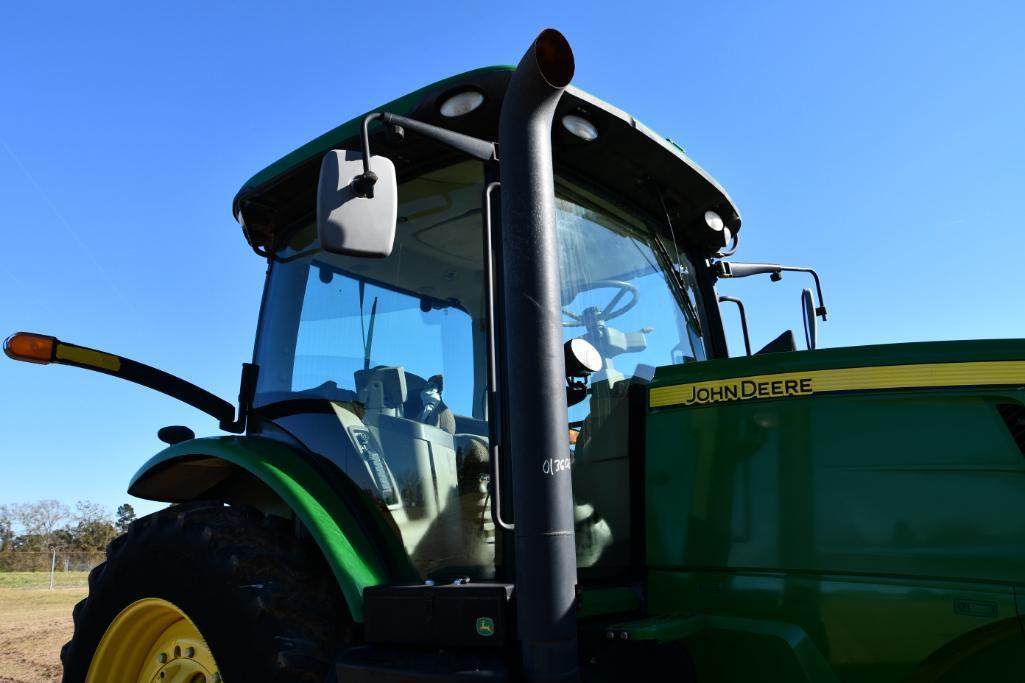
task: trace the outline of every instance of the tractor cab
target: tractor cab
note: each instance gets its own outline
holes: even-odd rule
[[[365,591],[367,641],[449,644],[437,623],[424,628],[417,617],[421,592],[432,605],[454,582],[471,603],[491,584],[514,588],[519,633],[558,654],[528,654],[527,669],[576,668],[572,606],[586,600],[595,614],[639,607],[635,587],[644,570],[643,459],[646,389],[657,367],[693,363],[726,353],[709,260],[736,236],[740,218],[725,192],[671,142],[660,138],[626,114],[579,90],[551,88],[551,74],[522,89],[520,70],[490,69],[464,74],[398,100],[328,133],[249,180],[235,199],[235,212],[250,244],[269,264],[253,364],[259,368],[247,433],[286,441],[328,460],[360,489],[399,540],[413,570],[400,594]],[[518,138],[503,128],[546,108],[547,123]],[[539,230],[530,214],[539,209],[549,223]],[[550,101],[523,105],[536,91]],[[357,219],[332,217],[355,206]]]
[[[495,482],[504,480],[491,457],[500,438],[496,403],[489,400],[489,329],[502,308],[500,272],[489,297],[489,270],[502,255],[502,159],[473,159],[405,125],[370,126],[361,140],[360,117],[322,137],[254,177],[241,189],[234,206],[250,245],[270,262],[254,361],[259,368],[250,432],[292,438],[339,465],[391,520],[422,580],[515,578],[504,551],[503,524],[516,517],[507,492],[503,510],[495,510]],[[575,379],[567,418],[561,426],[564,453],[549,466],[572,471],[577,564],[582,576],[622,580],[638,569],[640,520],[632,513],[639,483],[630,462],[639,459],[643,414],[641,392],[656,367],[705,360],[725,348],[707,259],[740,224],[727,195],[672,142],[657,137],[628,115],[572,87],[559,101],[551,134],[559,308],[557,322],[563,343],[584,339],[597,353],[598,365]],[[334,149],[360,150],[364,141],[373,154],[388,158],[396,169],[397,205],[393,244],[385,257],[332,253],[320,243],[315,202],[324,152]],[[497,139],[501,108],[512,70],[492,69],[467,73],[380,108],[422,123],[486,140]],[[506,369],[524,382],[545,381],[533,364]],[[495,330],[497,348],[520,344],[519,329]],[[705,212],[722,218],[710,228]],[[504,269],[519,268],[505,256]]]
[[[398,184],[398,215],[393,249],[385,259],[332,254],[319,247],[316,222],[298,222],[269,252],[270,267],[255,354],[260,373],[254,396],[252,430],[273,435],[280,429],[335,462],[391,518],[411,559],[425,580],[496,577],[496,533],[491,511],[487,328],[483,208],[486,169],[481,162],[463,160],[422,172]],[[631,537],[629,475],[628,388],[651,380],[655,366],[689,362],[707,357],[706,319],[693,264],[684,247],[667,241],[667,227],[583,179],[559,176],[556,185],[562,340],[585,339],[599,352],[601,365],[586,377],[586,387],[564,425],[566,454],[573,458],[578,566],[609,574],[624,573],[629,566]],[[516,369],[529,379],[533,368]]]

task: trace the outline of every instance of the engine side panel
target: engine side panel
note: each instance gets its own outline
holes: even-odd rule
[[[956,680],[982,672],[1023,671],[1025,646],[1015,601],[1015,586],[1025,574],[1025,452],[1013,425],[1025,411],[1025,342],[962,342],[816,351],[703,363],[655,377],[648,416],[646,490],[647,546],[652,612],[684,612],[778,621],[806,632],[842,680],[896,680],[912,674],[930,680]],[[745,398],[745,378],[758,385]]]

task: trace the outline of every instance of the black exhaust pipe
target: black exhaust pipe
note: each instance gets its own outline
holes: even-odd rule
[[[546,29],[538,36],[520,62],[509,83],[501,109],[499,128],[502,230],[504,365],[516,371],[503,373],[507,400],[504,456],[510,461],[515,532],[516,604],[525,680],[535,682],[575,681],[579,678],[575,615],[576,563],[562,329],[551,140],[553,115],[557,104],[574,71],[573,53],[565,37],[556,30]]]

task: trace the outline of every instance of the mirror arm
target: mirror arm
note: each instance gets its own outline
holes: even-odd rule
[[[827,313],[824,301],[821,284],[819,276],[815,270],[811,268],[795,267],[787,267],[783,270],[788,270],[796,272],[803,272],[810,273],[814,279],[818,298],[818,305],[815,309],[815,314],[820,317],[825,321],[827,320]]]
[[[741,322],[746,353],[750,357],[752,354],[748,327],[746,315],[745,307],[741,299],[730,296],[723,295],[718,298],[718,302],[729,302],[737,305]]]
[[[370,122],[381,117],[382,113],[377,112],[366,115],[362,121],[361,132],[362,159],[364,170],[363,174],[353,179],[353,186],[356,196],[367,198],[373,198],[374,194],[373,189],[379,177],[370,169],[370,154],[368,129]]]
[[[415,132],[485,162],[498,160],[498,150],[497,143],[488,141],[429,124],[406,117],[384,112],[381,116],[383,122],[389,125],[401,126],[405,129]]]
[[[782,272],[802,272],[811,274],[814,279],[818,297],[818,305],[814,313],[825,321],[827,320],[827,311],[824,302],[820,278],[814,269],[805,267],[787,266],[776,264],[742,263],[718,261],[713,264],[713,271],[716,277],[724,279],[745,277],[762,274],[769,274],[772,281],[779,281],[782,277]]]
[[[366,115],[362,121],[361,132],[361,144],[364,172],[354,180],[354,186],[357,196],[373,198],[373,189],[378,177],[370,168],[369,123],[379,119],[385,124],[400,127],[412,131],[485,162],[498,160],[498,147],[496,143],[473,137],[406,117],[385,112],[375,112]]]

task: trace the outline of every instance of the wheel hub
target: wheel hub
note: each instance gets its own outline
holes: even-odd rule
[[[140,683],[221,683],[222,679],[212,653],[199,630],[180,608],[165,600],[157,598],[146,598],[133,603],[120,612],[107,628],[93,656],[86,683],[98,683],[116,680]]]

